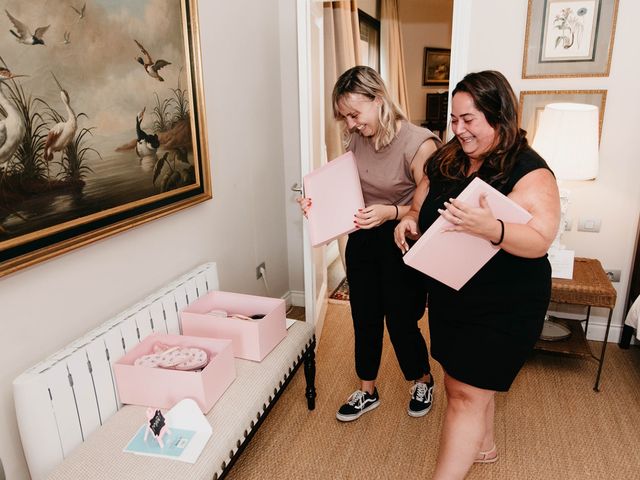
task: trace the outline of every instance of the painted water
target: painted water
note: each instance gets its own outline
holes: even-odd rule
[[[1,224],[5,231],[0,234],[0,240],[7,240],[66,222],[80,219],[86,216],[129,204],[161,193],[159,187],[153,183],[153,169],[144,168],[135,153],[134,151],[123,153],[113,153],[112,155],[88,159],[87,164],[93,171],[84,178],[85,184],[81,190],[73,191],[60,190],[35,194],[14,207],[14,213],[8,215]]]

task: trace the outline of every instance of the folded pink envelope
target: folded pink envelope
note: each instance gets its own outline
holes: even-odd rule
[[[328,243],[332,240],[355,230],[354,215],[358,209],[365,207],[355,158],[351,152],[347,152],[303,177],[305,196],[312,199],[312,207],[308,210],[309,232],[312,246],[316,247]]]
[[[499,251],[500,247],[493,245],[488,241],[480,237],[463,232],[448,232],[442,231],[452,224],[440,216],[403,257],[404,262],[408,265],[453,288],[458,291],[471,278]],[[532,218],[531,214],[519,205],[479,178],[475,178],[461,193],[457,198],[472,206],[478,207],[480,195],[486,193],[487,201],[495,217],[506,223],[514,223],[525,224]]]

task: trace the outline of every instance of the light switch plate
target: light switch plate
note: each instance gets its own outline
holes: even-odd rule
[[[600,231],[601,223],[601,219],[591,218],[584,218],[579,220],[578,225],[578,231],[587,232],[591,232],[595,233]]]

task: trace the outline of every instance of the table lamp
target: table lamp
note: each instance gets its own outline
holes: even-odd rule
[[[569,202],[569,190],[562,185],[562,181],[595,179],[598,172],[598,154],[599,120],[598,108],[594,105],[571,103],[553,103],[545,106],[540,116],[532,148],[544,158],[554,173],[558,182],[561,204],[561,218],[557,236],[550,248],[557,249],[565,249],[561,242],[561,237],[566,227],[566,214]]]
[[[597,107],[593,105],[570,103],[553,103],[545,106],[540,116],[532,146],[534,150],[544,158],[555,175],[558,182],[560,197],[561,216],[558,232],[549,250],[549,257],[552,267],[552,277],[572,279],[573,272],[574,252],[565,248],[561,241],[561,237],[566,228],[569,199],[569,190],[562,185],[561,181],[580,180],[592,180],[598,175],[599,112]],[[571,332],[562,325],[554,322],[547,315],[541,337],[545,340],[560,340],[569,336]]]

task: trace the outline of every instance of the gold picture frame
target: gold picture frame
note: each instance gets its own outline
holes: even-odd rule
[[[601,137],[606,103],[607,90],[540,90],[538,91],[521,91],[519,99],[518,122],[519,126],[527,132],[527,138],[530,146],[533,142],[540,113],[548,103],[580,103],[593,105],[599,107],[599,138]]]
[[[81,8],[62,0],[50,0],[45,17],[41,8],[31,2],[7,0],[3,17],[13,30],[0,38],[0,67],[8,69],[0,73],[0,121],[22,135],[10,155],[0,159],[0,277],[212,198],[199,35],[197,0],[159,0],[166,8],[148,8],[151,0],[93,2]]]
[[[528,6],[522,72],[522,78],[602,77],[609,75],[614,41],[619,0],[528,0]]]

